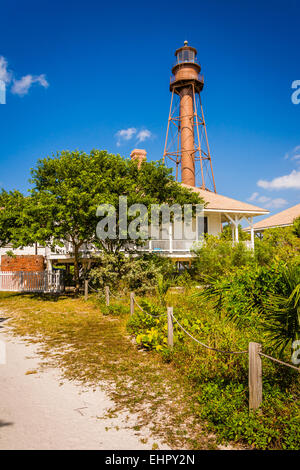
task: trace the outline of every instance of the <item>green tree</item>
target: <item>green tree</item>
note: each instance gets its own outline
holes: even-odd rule
[[[232,228],[231,224],[227,224],[223,226],[223,230],[220,236],[222,238],[220,239],[231,241],[232,239]],[[243,231],[242,228],[241,224],[239,224],[238,227],[239,240],[242,241],[246,240],[250,240],[251,237],[249,233]]]
[[[128,207],[133,204],[142,203],[150,209],[150,204],[194,204],[202,202],[198,195],[173,181],[170,170],[165,167],[161,162],[144,162],[139,170],[136,162],[102,151],[94,150],[89,154],[77,151],[64,151],[54,156],[38,160],[36,168],[32,170],[32,185],[31,196],[27,199],[20,218],[24,223],[18,233],[18,243],[24,246],[33,240],[51,247],[64,246],[65,242],[70,243],[73,248],[74,264],[74,272],[77,291],[79,287],[79,274],[80,250],[83,245],[94,245],[106,251],[117,253],[121,248],[128,249],[128,241],[121,239],[118,229],[116,239],[97,240],[95,229],[99,220],[96,214],[97,207],[101,204],[110,204],[118,208],[119,196],[127,196]],[[128,223],[135,217],[128,217]],[[117,230],[119,217],[117,212]],[[141,244],[141,239],[136,242]]]
[[[262,239],[255,238],[255,258],[259,265],[268,265],[272,264],[274,260],[279,261],[288,262],[299,259],[300,253],[300,238],[297,237],[294,232],[293,227],[279,227],[277,228],[269,229],[265,231]]]
[[[26,198],[18,191],[13,191],[7,192],[3,189],[0,194],[0,248],[8,244],[11,244],[16,247],[19,246],[19,240],[23,227],[23,217],[25,208],[27,204]]]
[[[193,262],[193,271],[197,280],[204,281],[208,275],[209,276],[217,278],[223,275],[228,275],[237,268],[253,263],[254,258],[252,250],[248,249],[243,242],[232,244],[232,242],[212,235],[205,235],[205,243],[199,247],[194,248],[194,252],[196,256]]]
[[[90,283],[94,289],[98,289],[103,292],[105,286],[109,286],[111,290],[124,291],[133,291],[140,295],[144,295],[155,291],[160,274],[165,273],[166,266],[161,262],[162,258],[158,255],[153,254],[149,255],[143,255],[139,257],[129,255],[127,257],[123,252],[113,253],[103,252],[94,261],[94,266],[89,272]]]

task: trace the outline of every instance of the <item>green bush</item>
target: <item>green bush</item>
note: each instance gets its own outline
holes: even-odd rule
[[[141,302],[141,306],[148,314],[143,312],[137,307],[134,315],[130,317],[127,326],[129,332],[136,335],[136,341],[138,345],[147,349],[154,349],[158,351],[162,350],[167,347],[166,330],[167,332],[166,324],[165,309],[160,306],[157,306],[145,300]]]
[[[299,428],[300,424],[299,403],[299,374],[293,371],[265,359],[263,366],[263,404],[259,413],[248,413],[248,355],[226,355],[210,351],[192,340],[174,323],[174,348],[171,352],[167,345],[167,322],[166,315],[156,318],[151,317],[139,310],[129,319],[128,328],[130,333],[135,335],[139,346],[158,351],[166,361],[171,361],[192,385],[194,398],[190,399],[195,412],[207,426],[208,430],[217,434],[219,440],[223,442],[233,441],[243,443],[257,449],[300,449]],[[214,305],[195,292],[189,296],[172,296],[168,294],[167,300],[174,306],[174,315],[187,331],[204,344],[224,350],[239,350],[247,351],[249,342],[254,341],[262,343],[264,352],[272,352],[272,345],[260,324],[263,320],[257,310],[247,309],[247,321],[234,322],[225,315],[221,315],[215,310]],[[236,273],[235,290],[244,278],[243,292],[239,294],[241,303],[246,292],[251,294],[251,290],[254,285],[254,294],[259,296],[259,291],[265,283],[268,289],[273,289],[272,278],[279,287],[282,275],[274,269],[275,277],[265,267],[248,274],[245,268]],[[148,300],[141,302],[143,309],[154,315],[162,314],[165,309]],[[230,301],[238,301],[237,290]]]
[[[292,343],[300,338],[300,265],[293,265],[284,270],[280,286],[276,291],[269,294],[263,301],[263,309],[266,314],[267,320],[264,327],[268,331],[274,348],[278,350],[281,356],[288,346],[292,351]]]
[[[176,286],[181,287],[188,288],[186,289],[193,287],[197,284],[197,282],[195,278],[194,266],[192,264],[192,267],[188,269],[185,269],[183,272],[176,276],[175,281]]]
[[[205,242],[201,247],[193,249],[196,257],[193,263],[193,271],[196,279],[201,282],[205,281],[206,276],[218,278],[223,275],[228,273],[229,274],[238,267],[250,265],[254,263],[254,259],[253,252],[247,248],[245,244],[241,242],[232,245],[232,242],[212,235],[207,235],[205,238]]]
[[[105,286],[109,286],[111,290],[115,290],[119,286],[120,288],[120,280],[126,275],[129,268],[127,260],[123,253],[118,253],[116,254],[103,252],[98,258],[93,268],[89,270],[87,274],[90,280],[89,282],[91,286],[95,289],[103,290]]]
[[[255,238],[255,260],[260,266],[266,265],[266,266],[280,261],[285,263],[290,262],[295,262],[299,261],[300,251],[300,238],[294,233],[295,229],[292,227],[282,227],[280,228],[269,229],[265,231],[262,239]]]
[[[159,277],[171,278],[174,274],[174,265],[171,260],[155,255],[147,255],[139,257],[126,256],[122,253],[102,253],[98,259],[96,265],[90,270],[88,274],[91,286],[95,289],[103,290],[105,286],[109,286],[112,291],[134,291],[138,294],[144,295],[155,291]]]
[[[201,291],[194,294],[194,298],[201,298],[211,302],[216,312],[220,314],[223,312],[228,318],[237,322],[245,324],[251,323],[257,325],[264,312],[264,303],[269,294],[284,291],[284,275],[286,268],[284,264],[280,263],[269,267],[260,267],[256,265],[252,265],[238,269],[225,276],[216,277],[206,277],[206,287]]]
[[[298,217],[294,220],[292,230],[294,235],[298,238],[300,238],[300,217]]]
[[[298,271],[300,241],[291,230],[275,230],[266,232],[264,240],[257,240],[255,255],[241,243],[233,245],[222,238],[208,236],[205,245],[195,251],[196,257],[191,269],[176,277],[173,266],[161,263],[152,286],[158,286],[158,295],[139,301],[145,313],[136,308],[127,325],[129,333],[135,335],[138,346],[158,352],[165,361],[171,361],[192,387],[191,405],[197,415],[209,430],[217,434],[219,440],[223,442],[233,441],[242,443],[257,449],[300,449],[299,373],[263,358],[263,403],[258,413],[248,411],[248,354],[225,354],[212,351],[195,342],[174,321],[174,349],[169,349],[167,343],[167,328],[166,305],[173,305],[175,318],[197,340],[211,347],[227,351],[247,351],[249,342],[254,341],[262,344],[264,352],[276,357],[275,343],[272,334],[277,329],[281,338],[283,328],[285,333],[293,332],[292,339],[299,336],[299,313],[300,285],[296,274],[292,282],[288,281],[288,270]],[[184,296],[168,292],[170,278],[179,285],[191,286],[194,281],[204,284],[202,289],[186,291]],[[283,357],[286,362],[290,362],[290,341],[284,344]],[[141,271],[152,263],[151,258],[141,261]],[[139,274],[130,284],[140,288]],[[274,308],[274,297],[282,296]],[[160,263],[154,263],[157,269]]]
[[[225,224],[227,225],[223,226],[223,230],[221,234],[220,233],[220,238],[224,240],[231,241],[232,241],[232,228],[230,224]],[[241,224],[239,224],[238,227],[239,240],[241,241],[250,240],[251,238],[250,233],[243,231],[242,228]]]
[[[101,305],[101,313],[106,316],[106,315],[117,316],[119,317],[128,314],[129,308],[130,307],[120,304],[113,304],[108,306],[104,305]]]
[[[224,314],[227,318],[245,326],[252,325],[260,328],[268,334],[273,350],[279,350],[279,356],[283,356],[286,349],[291,347],[291,343],[300,337],[300,317],[299,313],[300,285],[300,265],[286,266],[281,262],[268,267],[253,266],[237,270],[230,275],[224,276],[219,279],[207,278],[208,285],[201,291],[193,294],[195,298],[212,302],[213,307],[220,315]]]
[[[259,412],[248,414],[248,384],[232,383],[225,385],[211,382],[208,384],[204,384],[198,397],[198,401],[200,405],[199,417],[207,421],[209,430],[217,431],[219,441],[237,441],[244,442],[257,449],[285,449],[296,450],[300,448],[299,421],[299,407],[294,396],[280,391],[264,387],[264,399],[263,404]]]
[[[254,252],[248,248],[243,241],[233,244],[228,238],[228,230],[224,231],[219,238],[210,234],[205,236],[205,243],[201,246],[193,250],[196,256],[191,272],[196,280],[203,282],[206,276],[218,278],[224,275],[230,275],[237,269],[242,267],[265,266],[270,267],[275,263],[300,263],[300,238],[296,235],[297,231],[297,224],[295,221],[295,227],[289,227],[270,229],[265,231],[262,239],[255,238],[255,248]],[[241,241],[245,238],[240,237]]]

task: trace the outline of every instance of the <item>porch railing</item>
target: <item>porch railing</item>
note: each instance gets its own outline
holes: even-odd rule
[[[41,272],[24,272],[0,271],[0,291],[24,292],[58,293],[63,291],[63,280],[60,272],[45,271]]]
[[[161,240],[150,240],[145,243],[145,245],[138,247],[137,251],[156,252],[171,253],[176,252],[180,252],[189,253],[194,246],[197,242],[194,240],[163,239]]]

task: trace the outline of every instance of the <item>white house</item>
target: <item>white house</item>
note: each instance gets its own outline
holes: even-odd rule
[[[197,192],[206,203],[203,214],[204,222],[201,226],[204,232],[213,235],[217,235],[221,233],[223,223],[229,223],[232,227],[232,238],[233,242],[237,242],[239,237],[238,230],[238,226],[244,218],[249,224],[249,229],[251,233],[251,241],[247,243],[250,248],[254,248],[254,230],[253,217],[265,215],[269,213],[269,211],[248,203],[243,202],[206,190],[180,183],[185,187]],[[183,240],[174,239],[172,225],[170,225],[168,236],[160,240],[150,240],[146,242],[144,246],[136,249],[137,253],[146,252],[150,252],[169,257],[177,261],[183,261],[190,260],[193,256],[191,249],[197,241],[203,234],[198,231],[198,221],[194,219],[195,240]],[[74,261],[71,244],[66,243],[64,247],[58,247],[53,252],[48,248],[37,245],[20,249],[14,250],[9,246],[0,248],[0,267],[1,265],[1,256],[5,255],[8,251],[12,251],[16,255],[39,255],[44,257],[45,261],[45,269],[51,270],[54,264],[71,265]],[[98,253],[93,247],[82,246],[80,251],[83,263],[90,264],[93,259]],[[143,160],[146,156],[146,151],[138,150],[142,154]],[[136,156],[136,150],[132,152],[132,156]]]
[[[254,224],[252,228],[255,233],[263,234],[264,231],[271,228],[285,227],[293,225],[294,220],[300,216],[300,204],[291,207],[271,216],[264,219]],[[251,230],[251,226],[244,229],[249,232]]]

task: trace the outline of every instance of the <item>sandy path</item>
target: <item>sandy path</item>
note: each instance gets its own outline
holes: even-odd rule
[[[146,429],[136,433],[133,429],[126,429],[127,425],[133,426],[137,417],[130,415],[130,421],[125,422],[126,414],[111,418],[97,419],[104,415],[106,410],[112,407],[113,403],[103,391],[97,390],[85,389],[71,382],[66,382],[61,385],[59,370],[53,369],[41,373],[26,375],[27,371],[36,369],[39,361],[36,354],[37,346],[27,345],[16,338],[11,337],[4,326],[5,322],[0,324],[0,341],[5,341],[6,349],[6,364],[0,364],[0,449],[147,449],[151,449],[154,442],[158,444],[160,449],[167,448],[150,437]],[[146,439],[147,443],[142,443],[140,439]]]

